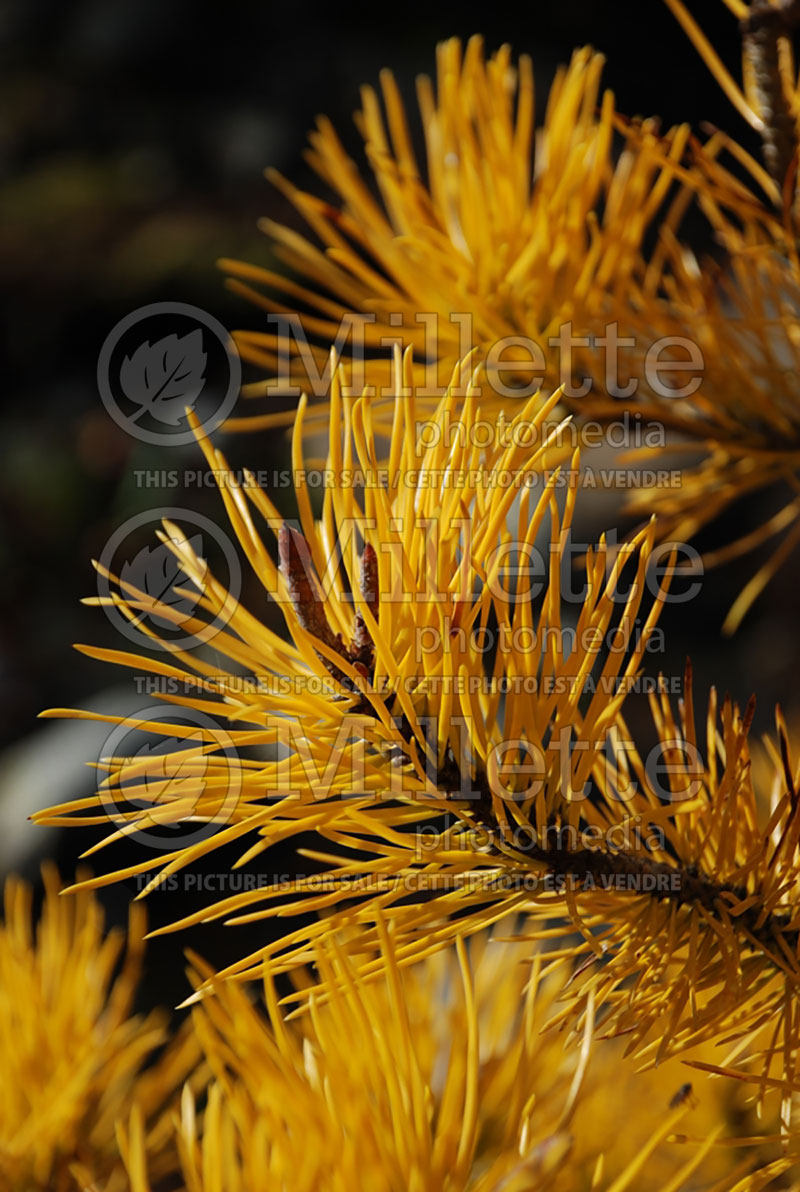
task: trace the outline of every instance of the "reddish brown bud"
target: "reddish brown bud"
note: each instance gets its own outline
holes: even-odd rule
[[[286,581],[290,600],[301,627],[312,636],[346,660],[347,652],[340,635],[333,633],[326,617],[324,603],[316,577],[310,551],[304,536],[284,522],[278,536],[280,567]],[[343,673],[328,659],[320,655],[322,661],[332,676],[340,682],[345,680]]]

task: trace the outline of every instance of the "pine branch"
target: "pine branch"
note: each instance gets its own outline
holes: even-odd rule
[[[777,183],[782,194],[790,169],[796,161],[798,146],[797,124],[792,109],[791,96],[787,93],[780,61],[780,41],[791,33],[800,22],[800,2],[796,0],[782,0],[778,5],[768,0],[754,0],[740,24],[742,35],[744,56],[751,70],[757,98],[757,110],[762,122],[763,157],[771,176]]]

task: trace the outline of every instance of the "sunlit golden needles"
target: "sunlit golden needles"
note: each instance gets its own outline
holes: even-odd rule
[[[553,391],[561,380],[551,340],[569,320],[578,328],[603,311],[610,295],[623,293],[640,257],[642,238],[664,199],[688,137],[687,126],[660,137],[653,122],[638,125],[634,151],[624,151],[615,165],[612,152],[615,123],[613,95],[599,88],[603,56],[582,48],[554,78],[541,123],[537,128],[532,61],[523,55],[515,66],[507,45],[486,60],[481,39],[475,36],[464,49],[456,38],[438,46],[436,85],[423,76],[416,85],[426,159],[418,164],[412,133],[393,74],[382,72],[380,94],[365,86],[357,122],[379,199],[348,157],[330,121],[322,118],[311,138],[309,160],[322,181],[335,191],[341,206],[336,207],[270,174],[307,224],[313,239],[268,220],[263,223],[274,254],[299,280],[246,263],[223,261],[233,287],[265,310],[263,329],[235,335],[241,356],[268,373],[268,380],[245,387],[245,395],[266,397],[266,412],[230,420],[228,429],[252,429],[284,422],[292,416],[269,408],[289,380],[309,394],[324,395],[330,344],[335,344],[356,394],[366,383],[389,395],[386,345],[413,346],[418,360],[414,375],[419,406],[434,405],[458,360],[476,346],[486,351],[509,338],[492,367],[505,382],[513,382],[514,360],[530,365],[530,354],[512,339],[521,333],[542,347],[544,390]],[[362,384],[346,331],[355,319],[367,353]],[[283,334],[275,316],[299,312],[302,336]],[[508,399],[487,391],[483,405],[487,414],[509,406]],[[328,415],[309,408],[309,426]],[[392,411],[376,407],[374,417],[390,421]],[[281,356],[291,354],[290,379]]]
[[[132,907],[127,939],[120,931],[104,933],[102,909],[88,892],[59,898],[60,881],[53,865],[44,868],[45,898],[39,925],[32,924],[32,889],[14,876],[6,881],[4,922],[0,925],[0,1054],[3,1060],[0,1087],[0,1185],[9,1192],[68,1192],[89,1187],[121,1192],[129,1186],[114,1136],[117,1123],[136,1103],[153,1176],[159,1178],[177,1168],[177,1156],[167,1143],[171,1132],[169,1114],[177,1105],[178,1091],[199,1061],[198,1043],[183,1029],[169,1042],[169,1016],[157,1011],[145,1017],[132,1013],[143,957],[144,916],[140,907]],[[196,1075],[192,1078],[197,1092],[202,1086]]]
[[[797,5],[728,4],[742,23],[744,39],[744,90],[736,83],[681,0],[667,1],[738,110],[763,137],[767,172],[729,134],[713,128],[704,144],[692,138],[688,146],[686,168],[676,170],[682,185],[659,229],[660,245],[647,262],[642,261],[616,317],[632,343],[624,358],[628,376],[637,379],[636,395],[629,399],[604,395],[602,364],[591,351],[582,352],[581,363],[594,380],[592,392],[579,406],[590,415],[613,419],[626,405],[676,431],[680,447],[698,456],[698,463],[683,467],[679,489],[645,488],[629,493],[629,508],[636,513],[657,513],[665,535],[686,541],[736,501],[752,499],[763,489],[775,488],[774,511],[761,526],[707,555],[707,563],[730,560],[776,537],[772,555],[750,579],[731,607],[725,628],[731,632],[800,540],[800,394],[797,389],[800,361],[796,328],[800,307],[800,261],[797,255],[795,186],[798,138],[798,97],[789,32],[800,11]],[[698,258],[677,237],[678,226],[690,202],[696,203],[707,220],[722,258],[714,263]],[[652,389],[644,362],[651,345],[673,339],[677,347],[666,358],[688,362],[671,380],[679,392]],[[755,66],[753,42],[773,45],[774,52]],[[657,449],[635,454],[652,462],[661,452]],[[692,371],[691,358],[701,366]]]
[[[684,1065],[668,1060],[655,1072],[639,1072],[617,1044],[593,1039],[593,999],[583,1019],[566,1033],[543,1029],[558,1007],[559,978],[542,976],[546,952],[482,935],[401,971],[389,921],[378,920],[384,975],[379,982],[361,980],[357,936],[328,936],[316,945],[315,974],[331,991],[324,999],[310,993],[309,1013],[293,1020],[279,1004],[272,969],[265,969],[261,1006],[236,983],[217,982],[208,966],[194,957],[195,984],[211,979],[216,995],[196,1006],[174,1042],[152,1067],[145,1063],[165,1039],[163,1015],[127,1018],[142,947],[140,923],[133,926],[127,959],[112,984],[123,938],[117,932],[104,937],[98,905],[85,893],[58,898],[59,880],[48,867],[45,904],[36,944],[31,934],[30,889],[13,877],[6,884],[6,924],[0,931],[0,963],[4,980],[0,1019],[6,1065],[0,1148],[4,1189],[154,1192],[163,1187],[197,1192],[412,1187],[486,1191],[588,1187],[606,1192],[703,1188],[711,1192],[750,1192],[794,1167],[795,1152],[780,1153],[773,1109],[759,1122],[748,1087],[696,1073],[688,1083]],[[622,1103],[638,1109],[620,1130],[617,1110]]]
[[[653,1190],[756,1188],[744,1174],[769,1162],[775,1176],[792,1163],[767,1136],[775,1121],[757,1123],[743,1086],[695,1075],[688,1092],[683,1065],[669,1061],[657,1072],[639,1073],[615,1043],[593,1043],[591,1005],[569,1047],[561,1033],[541,1030],[557,1004],[560,981],[541,979],[541,954],[484,936],[435,956],[409,970],[400,970],[387,924],[380,925],[386,978],[365,985],[358,974],[358,937],[327,939],[316,955],[316,968],[334,992],[323,1006],[312,999],[309,1014],[287,1023],[269,974],[264,982],[268,1019],[237,984],[223,983],[193,1013],[194,1027],[214,1078],[204,1113],[187,1091],[176,1133],[185,1185],[194,1192],[328,1189],[332,1192],[415,1188],[456,1192],[523,1192],[527,1189]],[[131,1173],[147,1170],[136,1114],[123,1133],[123,1150]],[[725,1145],[734,1121],[757,1137],[745,1153]],[[142,1175],[131,1179],[132,1192],[149,1192],[150,1186]],[[627,1106],[625,1129],[618,1120],[619,1106]]]
[[[643,362],[652,342],[671,337],[697,346],[703,363],[701,384],[690,396],[678,400],[641,383],[629,408],[675,432],[665,445],[629,451],[627,461],[652,466],[669,465],[677,449],[689,454],[689,462],[682,465],[680,485],[632,488],[626,495],[630,512],[657,515],[664,538],[686,541],[737,501],[754,500],[762,490],[775,487],[774,511],[760,527],[738,537],[729,547],[707,552],[707,565],[739,556],[777,536],[778,546],[766,564],[752,577],[732,607],[725,627],[732,632],[800,538],[800,504],[798,478],[800,467],[800,428],[797,381],[800,359],[795,326],[800,303],[800,272],[794,248],[784,256],[785,233],[757,220],[745,224],[711,207],[715,235],[726,251],[725,269],[700,268],[677,243],[664,257],[665,271],[657,281],[671,292],[665,301],[629,290],[633,306],[626,314],[631,375],[645,378]],[[617,418],[624,402],[603,396],[599,388],[582,403],[585,411],[605,420]],[[598,363],[585,352],[581,358],[584,371],[602,383]],[[686,371],[676,373],[675,385],[692,387],[692,375],[687,363]],[[686,360],[685,348],[679,348],[673,360]]]
[[[241,355],[268,375],[244,391],[268,401],[266,412],[231,420],[232,430],[274,425],[292,416],[268,405],[291,385],[321,397],[328,387],[328,344],[336,342],[355,392],[368,383],[382,396],[373,415],[385,425],[392,404],[384,344],[415,345],[418,362],[414,375],[419,402],[434,403],[458,357],[475,346],[486,357],[493,390],[483,398],[486,412],[514,407],[514,392],[538,376],[544,394],[566,381],[568,404],[581,419],[616,420],[624,410],[664,426],[669,436],[637,456],[637,464],[670,466],[677,446],[694,455],[678,487],[656,483],[627,490],[629,512],[658,515],[665,538],[689,539],[735,502],[776,487],[775,512],[725,548],[708,552],[709,565],[745,553],[777,536],[777,544],[732,605],[725,629],[732,631],[800,539],[797,313],[800,308],[800,277],[795,234],[794,179],[798,101],[788,32],[789,8],[731,3],[728,7],[746,24],[744,88],[738,86],[681,0],[669,2],[739,111],[764,137],[766,169],[724,130],[712,129],[702,141],[684,125],[662,132],[657,120],[628,122],[615,112],[611,93],[600,94],[601,56],[582,49],[554,82],[541,128],[536,133],[531,66],[523,56],[515,69],[507,47],[485,61],[480,40],[442,43],[437,54],[437,84],[419,82],[419,108],[425,139],[424,167],[414,158],[413,137],[392,74],[381,75],[381,97],[365,87],[358,122],[380,198],[375,199],[326,119],[312,136],[311,163],[342,204],[333,206],[275,177],[313,236],[265,222],[273,253],[299,281],[259,266],[225,261],[233,286],[265,309],[265,329],[237,335]],[[722,257],[711,264],[680,239],[681,227],[690,205],[704,214]],[[656,384],[647,362],[654,351],[670,374]],[[318,427],[325,412],[310,406],[307,427]],[[774,53],[758,54],[763,32]],[[280,319],[295,319],[291,333]],[[575,340],[567,350],[562,332]]]
[[[724,0],[743,30],[743,85],[738,85],[682,0],[666,0],[734,105],[763,141],[763,167],[728,133],[623,119],[599,84],[603,58],[584,48],[556,75],[538,128],[531,61],[452,40],[438,47],[436,81],[417,84],[424,161],[391,73],[363,92],[358,124],[376,195],[324,119],[312,136],[311,165],[336,196],[332,205],[274,178],[315,238],[267,223],[274,254],[294,276],[227,261],[230,284],[264,310],[266,330],[237,334],[241,355],[268,375],[248,390],[257,399],[296,391],[296,412],[271,407],[228,428],[279,426],[293,417],[291,509],[279,508],[250,472],[239,475],[191,418],[233,532],[262,589],[260,608],[239,605],[178,526],[166,521],[160,536],[195,591],[192,614],[103,569],[110,593],[89,600],[127,619],[154,647],[152,654],[81,646],[83,653],[164,682],[164,718],[52,709],[46,716],[87,718],[145,732],[158,748],[101,757],[95,793],[38,812],[39,823],[104,829],[87,855],[155,830],[201,825],[185,842],[76,883],[60,900],[51,869],[39,935],[34,941],[27,888],[10,880],[0,941],[0,1053],[9,1058],[0,1099],[0,1183],[13,1189],[156,1192],[165,1176],[191,1192],[372,1188],[488,1192],[554,1189],[754,1192],[797,1175],[800,1073],[800,757],[782,714],[754,765],[749,738],[754,707],[711,692],[696,709],[689,663],[680,693],[653,669],[661,610],[677,577],[672,540],[688,540],[736,501],[783,485],[779,511],[707,560],[730,559],[776,537],[774,553],[734,601],[725,628],[733,630],[800,538],[800,296],[796,188],[800,98],[789,35],[800,5]],[[137,906],[127,940],[104,931],[92,888],[137,877],[140,897],[227,846],[238,849],[237,870],[271,863],[277,846],[295,849],[296,876],[248,886],[161,928],[157,935],[216,920],[264,931],[252,952],[219,971],[192,957],[190,1021],[170,1044],[164,1016],[131,1016],[144,938]],[[625,414],[671,432],[636,452],[649,465],[692,451],[676,486],[633,487],[627,504],[642,520],[626,541],[572,542],[581,478],[581,427]],[[689,207],[703,215],[717,254],[712,265],[680,240]],[[308,431],[328,432],[322,492],[309,481]],[[627,699],[648,678],[650,725],[629,717]],[[611,376],[605,354],[611,326],[625,352]],[[173,710],[202,714],[203,728],[175,725]],[[610,1082],[633,1108],[624,1131]],[[579,337],[564,374],[562,330]],[[285,632],[271,629],[266,601],[279,607]],[[541,378],[524,386],[534,344]],[[178,627],[197,647],[174,642],[163,625]]]
[[[329,474],[320,521],[313,519],[309,491],[301,480],[296,492],[301,530],[290,530],[264,491],[252,484],[238,485],[218,450],[202,440],[234,528],[263,586],[280,603],[292,644],[266,629],[242,607],[213,639],[216,656],[237,663],[253,681],[175,649],[175,665],[135,654],[83,648],[97,657],[180,679],[186,694],[169,695],[168,703],[219,714],[240,756],[221,755],[212,731],[195,774],[182,751],[173,756],[178,783],[164,782],[164,757],[108,758],[98,795],[55,808],[36,817],[51,823],[108,824],[108,807],[117,826],[104,843],[156,823],[225,819],[216,835],[162,855],[151,851],[126,874],[157,870],[153,884],[225,843],[247,838],[241,864],[254,860],[271,844],[313,827],[335,844],[380,824],[389,835],[370,865],[382,903],[401,901],[412,836],[401,829],[452,810],[467,828],[488,812],[510,831],[517,819],[541,828],[561,809],[562,782],[581,791],[602,751],[629,684],[642,666],[661,605],[644,582],[653,546],[652,526],[612,556],[603,540],[589,555],[586,590],[577,596],[575,630],[562,623],[562,557],[568,541],[576,491],[570,486],[558,505],[554,464],[575,465],[566,425],[550,420],[556,400],[531,399],[516,415],[524,434],[495,435],[488,448],[477,447],[472,431],[481,424],[481,369],[465,380],[469,396],[442,399],[429,436],[417,435],[414,398],[396,404],[387,474],[381,474],[371,422],[371,399],[342,399],[337,378],[332,390]],[[523,779],[525,750],[574,736],[580,742],[568,763],[549,757],[543,794],[522,804],[487,792],[483,776],[491,775],[498,791],[519,760],[516,782]],[[331,889],[314,894],[315,879],[297,884],[298,907],[313,909],[353,901],[348,879],[360,873],[360,864],[335,864]],[[186,542],[174,535],[173,547],[189,577],[205,582],[200,609],[212,621],[227,597]],[[511,561],[519,554],[542,565],[540,611],[515,586]],[[126,584],[111,599],[132,618],[151,605],[151,600]],[[251,509],[280,542],[283,565],[279,568],[261,540]],[[370,547],[377,562],[378,598],[360,588]],[[303,405],[293,440],[296,472],[302,478]],[[282,749],[286,755],[270,762],[246,756],[251,747]],[[525,902],[526,893],[509,889],[501,899],[505,911]],[[443,432],[456,408],[462,429],[449,444]],[[149,721],[148,732],[175,737],[173,724]],[[502,846],[500,865],[516,867],[516,854]],[[174,622],[175,610],[158,606],[157,615]],[[465,905],[484,896],[464,889]],[[486,650],[490,633],[499,644],[492,656]],[[255,901],[248,895],[235,905],[241,911]],[[50,715],[98,715],[56,709]],[[467,855],[452,860],[457,873]]]
[[[760,1094],[783,1089],[788,1109],[797,1079],[797,1000],[800,931],[797,782],[782,727],[778,794],[766,815],[758,806],[746,745],[750,715],[712,697],[705,726],[696,727],[689,675],[677,721],[666,695],[652,697],[661,785],[652,777],[653,756],[638,752],[621,715],[628,688],[642,670],[668,588],[651,586],[652,526],[610,557],[604,542],[589,550],[574,632],[565,620],[561,568],[576,497],[572,487],[557,501],[555,471],[546,481],[536,467],[560,457],[575,468],[565,423],[547,422],[557,398],[531,400],[518,417],[530,420],[530,446],[470,446],[484,376],[475,370],[466,400],[446,397],[434,417],[440,430],[457,400],[464,430],[453,444],[424,447],[415,427],[414,398],[395,404],[388,482],[379,472],[369,399],[345,399],[333,382],[328,476],[321,517],[314,521],[308,489],[298,486],[299,531],[288,527],[263,490],[236,482],[218,451],[202,440],[234,528],[265,589],[279,600],[293,645],[267,630],[242,608],[214,639],[215,649],[265,681],[246,690],[219,666],[176,650],[175,666],[132,654],[87,650],[98,657],[185,680],[187,695],[169,695],[169,703],[216,712],[242,756],[221,759],[191,780],[176,752],[177,796],[164,779],[164,758],[109,758],[98,795],[39,813],[42,823],[105,824],[110,800],[118,826],[90,851],[154,823],[222,820],[215,835],[93,879],[93,886],[151,871],[148,889],[225,843],[242,841],[241,866],[253,862],[274,844],[316,830],[322,847],[304,853],[311,869],[295,881],[233,894],[168,929],[221,917],[238,924],[324,911],[224,970],[221,976],[243,981],[309,963],[315,942],[336,931],[357,929],[362,979],[380,974],[378,920],[390,918],[402,967],[492,923],[525,912],[530,939],[550,939],[547,968],[579,968],[564,995],[563,1020],[581,1018],[592,996],[603,1034],[625,1034],[629,1048],[650,1063],[708,1040],[727,1040],[718,1067],[728,1071],[744,1053],[756,1068]],[[143,595],[125,584],[114,600],[133,617],[144,607]],[[281,567],[263,545],[251,508],[281,543]],[[537,548],[548,560],[538,600],[528,587]],[[213,583],[204,589],[203,610],[212,619],[226,597]],[[750,1037],[767,1022],[775,1032],[769,1047],[755,1057]],[[176,540],[187,575],[205,575],[205,564]],[[297,476],[302,477],[303,405],[293,438]],[[528,558],[519,583],[509,582],[509,552]],[[173,725],[152,721],[140,726],[152,734],[172,735]],[[282,751],[272,760],[247,756],[252,746]],[[492,626],[497,647],[488,656],[481,643]],[[221,816],[231,782],[238,796]],[[207,733],[207,755],[215,757],[214,733]],[[155,766],[161,785],[146,781]]]

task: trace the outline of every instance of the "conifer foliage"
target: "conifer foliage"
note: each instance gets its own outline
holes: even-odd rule
[[[358,120],[371,186],[323,119],[311,139],[311,164],[336,197],[329,203],[275,178],[307,228],[264,226],[285,272],[225,261],[233,288],[285,323],[237,334],[241,356],[266,374],[244,391],[255,402],[304,391],[289,411],[238,412],[228,430],[291,425],[291,501],[230,468],[220,446],[186,413],[219,491],[220,511],[262,588],[260,609],[237,602],[181,528],[167,521],[161,539],[196,596],[192,613],[105,570],[107,594],[94,598],[149,637],[150,651],[78,647],[97,660],[170,682],[163,712],[133,721],[155,747],[100,760],[96,794],[39,811],[38,822],[91,829],[97,871],[65,892],[81,910],[70,930],[105,978],[92,1022],[102,1044],[73,1096],[46,1103],[24,1060],[0,1122],[49,1122],[32,1169],[0,1141],[0,1169],[19,1190],[65,1172],[80,1186],[155,1192],[167,1177],[189,1192],[292,1189],[693,1189],[722,1192],[800,1187],[800,744],[778,708],[772,737],[752,740],[753,706],[696,687],[689,659],[678,676],[659,673],[663,609],[685,584],[684,544],[736,501],[780,481],[790,493],[764,527],[711,554],[710,563],[778,536],[775,553],[735,597],[724,628],[732,632],[800,537],[797,186],[800,104],[790,48],[797,4],[724,0],[743,30],[744,86],[737,84],[682,0],[667,2],[763,146],[763,166],[727,134],[625,119],[600,84],[601,56],[582,48],[556,77],[537,128],[531,60],[451,40],[437,48],[436,81],[417,85],[423,157],[391,74],[363,92]],[[114,986],[89,890],[137,877],[143,894],[233,848],[236,868],[271,871],[277,849],[294,849],[298,876],[239,890],[159,930],[162,935],[216,920],[263,929],[263,944],[221,970],[190,956],[187,1024],[152,1069],[138,1070],[164,1027],[130,1018],[130,961]],[[576,541],[593,467],[581,428],[623,420],[662,427],[663,441],[638,445],[639,461],[661,466],[678,441],[688,454],[678,486],[633,485],[627,505],[645,517],[631,534]],[[86,997],[67,953],[49,942],[52,890],[37,945],[19,887],[12,883],[1,958],[0,1036],[13,1040],[20,1019],[14,990],[44,1008],[35,1028],[49,1044],[61,1020],[45,993],[57,966],[66,1000]],[[207,828],[122,868],[111,859],[120,840],[192,824]],[[703,214],[720,250],[711,269],[681,239],[689,207]],[[168,710],[198,713],[209,726],[181,739]],[[613,329],[624,348],[624,376],[598,352]],[[58,708],[45,715],[124,722],[101,713]],[[174,625],[199,645],[175,644]],[[565,326],[574,349],[564,369]]]

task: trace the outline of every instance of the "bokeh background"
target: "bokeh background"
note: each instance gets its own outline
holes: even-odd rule
[[[35,876],[42,854],[56,856],[65,875],[72,875],[79,852],[95,839],[86,831],[48,832],[25,822],[32,809],[91,789],[93,777],[82,763],[97,756],[100,738],[85,726],[35,721],[43,706],[107,705],[132,710],[139,703],[130,678],[71,651],[71,643],[120,644],[105,615],[78,602],[96,589],[91,563],[117,525],[144,508],[181,503],[219,520],[220,498],[207,488],[185,493],[136,488],[134,470],[199,466],[196,448],[161,450],[131,439],[110,419],[99,400],[95,375],[99,349],[115,322],[139,306],[165,300],[188,302],[207,310],[229,328],[257,326],[260,315],[226,290],[214,260],[225,254],[266,264],[269,252],[255,224],[261,215],[292,222],[295,218],[261,173],[271,164],[302,186],[316,185],[303,159],[306,134],[318,112],[329,114],[355,154],[359,144],[351,120],[361,82],[375,82],[380,68],[391,66],[411,104],[415,74],[433,71],[435,43],[443,37],[483,32],[490,50],[505,42],[533,55],[540,97],[574,46],[589,42],[607,55],[606,83],[627,115],[660,113],[664,123],[709,121],[728,128],[758,151],[664,5],[591,0],[418,6],[279,3],[200,5],[183,0],[6,0],[0,4],[0,305],[4,414],[0,450],[0,865]],[[776,699],[792,712],[796,702],[798,563],[787,565],[731,643],[721,640],[719,627],[750,561],[710,573],[694,604],[667,612],[667,670],[678,674],[684,654],[692,654],[701,693],[712,680],[741,700],[759,690],[758,728],[768,729]],[[207,930],[154,944],[146,998],[176,1000],[183,994],[181,947],[191,943],[217,964],[246,950],[240,932]],[[265,433],[222,442],[234,464],[265,468],[285,460],[285,441]],[[733,68],[740,50],[736,25],[722,4],[692,5]],[[765,516],[769,497],[732,514],[705,541],[726,541]],[[151,899],[151,920],[162,922],[197,907],[190,894]],[[132,889],[123,885],[103,892],[111,920],[123,920]],[[256,612],[263,597],[247,574],[242,599]],[[700,223],[686,226],[697,248],[714,253]],[[137,855],[133,846],[114,855],[120,865]]]

